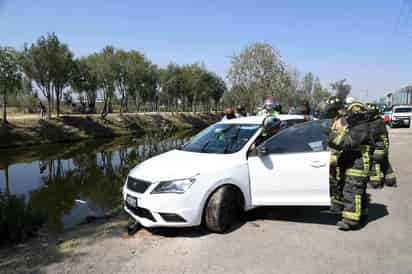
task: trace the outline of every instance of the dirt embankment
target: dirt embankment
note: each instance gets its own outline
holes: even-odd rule
[[[120,115],[116,114],[110,115],[103,119],[98,115],[64,115],[57,119],[41,119],[34,117],[10,119],[10,125],[0,127],[0,148],[22,147],[31,145],[72,142],[86,139],[97,138],[103,138],[130,135],[139,136],[149,132],[170,132],[175,130],[179,130],[193,128],[201,128],[215,122],[219,119],[218,115],[211,113],[149,113],[147,114],[128,114]]]

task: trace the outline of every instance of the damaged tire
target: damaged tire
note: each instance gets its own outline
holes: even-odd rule
[[[226,232],[231,228],[232,228],[243,209],[243,201],[241,192],[233,186],[223,186],[215,191],[210,197],[207,203],[205,210],[205,224],[209,231],[217,233],[222,233]]]

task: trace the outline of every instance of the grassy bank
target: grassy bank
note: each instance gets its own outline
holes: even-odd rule
[[[58,143],[64,143],[95,138],[103,138],[129,135],[138,136],[148,133],[180,130],[194,128],[201,128],[217,121],[219,118],[216,114],[210,113],[195,114],[189,113],[147,113],[143,114],[108,115],[104,120],[98,115],[71,115],[63,116],[59,119],[44,120],[36,117],[21,117],[14,119],[10,119],[10,124],[6,126],[0,127],[0,148],[23,147],[32,145]]]

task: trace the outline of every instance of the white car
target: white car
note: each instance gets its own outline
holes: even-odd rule
[[[172,227],[197,226],[204,222],[209,230],[215,232],[224,232],[232,226],[238,213],[262,206],[289,205],[312,206],[330,205],[329,182],[329,165],[330,153],[327,149],[326,141],[330,124],[324,120],[311,121],[286,128],[263,142],[255,149],[251,149],[252,145],[261,133],[262,115],[222,121],[206,128],[181,148],[154,157],[140,164],[131,170],[123,189],[124,207],[127,213],[145,227]],[[280,115],[280,119],[285,122],[304,118],[299,115]]]
[[[392,127],[403,126],[410,127],[411,118],[412,114],[412,106],[410,105],[397,105],[393,107],[390,122],[390,126]]]

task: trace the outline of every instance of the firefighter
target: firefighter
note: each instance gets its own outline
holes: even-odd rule
[[[369,113],[371,136],[372,134],[373,141],[372,158],[371,171],[369,183],[372,188],[380,188],[385,185],[390,186],[396,186],[396,177],[394,173],[388,158],[389,150],[389,139],[387,130],[385,124],[383,120],[379,114],[379,106],[375,104],[367,104],[367,106]]]
[[[262,125],[262,132],[252,145],[249,150],[251,151],[268,139],[277,133],[281,130],[281,120],[272,115],[269,115],[263,120]]]
[[[329,136],[328,145],[332,152],[331,157],[331,184],[332,210],[338,208],[342,209],[342,220],[337,223],[338,229],[345,230],[354,229],[366,216],[369,197],[366,193],[366,185],[368,180],[370,169],[370,148],[371,142],[367,112],[366,107],[362,104],[357,102],[351,103],[343,110],[343,99],[336,97],[330,97],[325,103],[323,118],[330,118],[334,117],[332,127]]]
[[[343,189],[342,193],[343,201],[342,220],[337,223],[340,230],[349,230],[357,227],[361,221],[363,221],[367,215],[369,196],[366,192],[366,188],[370,173],[370,161],[372,140],[369,128],[369,123],[367,109],[364,105],[358,102],[353,102],[348,105],[346,109],[346,113],[344,117],[346,123],[345,127],[341,128],[336,135],[332,134],[329,140],[329,145],[340,151],[339,159],[342,170],[343,182]]]
[[[269,98],[265,100],[263,110],[259,111],[258,115],[263,115],[268,116],[266,115],[278,116],[280,113],[281,115],[282,107],[279,103],[275,102],[274,102],[272,98]]]
[[[330,166],[330,185],[331,207],[331,211],[336,213],[340,213],[343,208],[343,181],[342,172],[343,174],[342,165],[339,161],[341,153],[340,149],[336,149],[332,146],[333,147],[329,146],[329,150],[331,151]],[[332,119],[332,124],[330,133],[330,137],[339,135],[342,130],[342,133],[347,126],[346,120],[344,117],[345,113],[344,106],[344,102],[340,97],[333,96],[320,103],[318,107],[319,117],[321,119]]]

